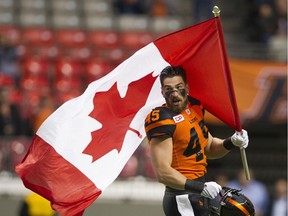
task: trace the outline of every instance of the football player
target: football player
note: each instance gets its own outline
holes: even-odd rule
[[[211,181],[206,182],[205,177],[207,163],[206,159],[214,159],[222,157],[235,147],[246,148],[248,145],[248,136],[247,131],[243,130],[224,140],[211,135],[204,121],[204,109],[200,101],[188,95],[189,91],[189,86],[187,82],[185,70],[180,66],[168,66],[160,72],[161,91],[166,103],[152,110],[147,116],[145,123],[145,129],[150,146],[152,163],[158,181],[166,186],[163,202],[163,208],[166,216],[194,216],[192,215],[201,216],[209,215],[208,204],[210,199],[214,199],[221,190],[221,186],[218,183]]]

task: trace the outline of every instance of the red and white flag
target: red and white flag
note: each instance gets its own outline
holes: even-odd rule
[[[187,71],[191,95],[201,100],[206,109],[231,127],[237,130],[241,129],[224,42],[220,18],[216,17],[201,23],[165,36],[142,48],[107,75],[91,83],[82,95],[65,103],[60,107],[44,122],[35,135],[29,151],[23,161],[16,167],[16,171],[26,187],[50,200],[53,208],[63,216],[82,215],[85,209],[94,202],[104,189],[108,187],[117,177],[130,157],[145,137],[144,122],[146,115],[156,106],[161,105],[164,101],[160,89],[160,84],[158,76],[161,70],[168,65],[182,65]]]

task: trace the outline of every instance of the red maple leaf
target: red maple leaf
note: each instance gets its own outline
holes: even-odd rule
[[[130,124],[136,114],[144,105],[156,78],[151,73],[138,80],[133,82],[128,86],[128,90],[125,97],[121,99],[115,83],[107,92],[99,92],[95,94],[93,101],[94,107],[93,111],[88,115],[102,124],[102,128],[92,132],[92,140],[84,150],[83,153],[93,156],[92,163],[114,149],[120,152],[122,147],[126,132],[130,130],[136,133],[140,137],[140,132],[130,127]]]

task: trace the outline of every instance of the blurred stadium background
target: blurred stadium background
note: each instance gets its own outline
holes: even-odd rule
[[[28,149],[34,133],[45,118],[59,106],[69,99],[80,95],[90,82],[103,76],[139,49],[160,36],[197,23],[209,17],[196,16],[194,9],[201,11],[195,6],[196,0],[152,0],[140,1],[142,7],[131,10],[122,10],[116,0],[0,0],[0,129],[0,216],[17,216],[20,201],[28,192],[14,172],[14,166],[21,161]],[[211,4],[220,7],[225,40],[231,68],[240,115],[244,128],[248,130],[250,137],[250,145],[246,152],[249,166],[254,172],[255,178],[266,185],[271,196],[273,196],[275,182],[281,178],[287,179],[287,1],[278,0],[262,1],[262,5],[257,0],[212,0]],[[164,187],[156,182],[149,158],[147,143],[144,141],[131,158],[118,178],[90,208],[86,211],[85,215],[149,215],[163,215],[160,204]],[[235,151],[219,161],[210,161],[207,178],[212,180],[221,175],[234,180],[242,165],[239,151]],[[224,138],[232,134],[232,130],[208,114],[206,121],[210,128],[211,133]]]

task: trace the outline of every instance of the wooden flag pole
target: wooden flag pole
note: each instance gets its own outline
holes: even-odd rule
[[[250,176],[248,164],[245,150],[244,148],[240,148],[241,158],[243,166],[244,171],[246,176],[246,179],[249,181],[250,180]],[[218,6],[214,6],[213,11],[212,11],[214,15],[214,17],[220,16],[220,8],[219,10]],[[236,133],[240,133],[242,132],[238,132]]]
[[[250,179],[250,176],[248,164],[245,150],[244,148],[240,148],[241,157],[243,166],[245,173],[247,181],[251,180]]]
[[[242,160],[243,168],[245,173],[246,179],[248,182],[250,179],[250,175],[247,159],[245,150],[242,146],[242,148],[240,148],[241,160]],[[238,132],[236,133],[240,133],[242,132]]]

